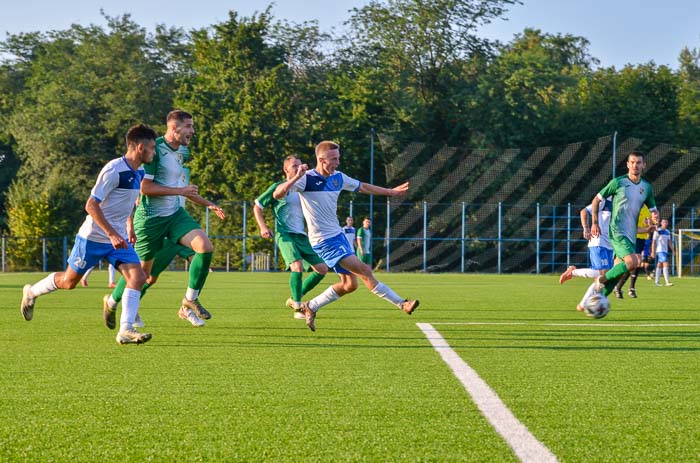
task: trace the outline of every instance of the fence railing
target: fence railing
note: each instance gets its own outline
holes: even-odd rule
[[[579,216],[582,205],[566,204],[560,205],[489,203],[478,204],[456,203],[398,203],[387,200],[384,206],[374,208],[372,249],[375,269],[393,272],[558,273],[570,265],[589,266],[587,242],[583,239]],[[260,237],[254,220],[248,217],[249,202],[223,204],[227,214],[227,223],[211,221],[207,211],[201,220],[214,245],[215,251],[212,266],[221,271],[283,270],[283,263],[273,242]],[[64,269],[74,237],[23,237],[1,236],[1,271],[51,271]],[[700,228],[695,208],[677,208],[674,204],[668,209],[672,232],[680,228]],[[357,218],[356,223],[369,214],[369,203],[350,202],[341,204],[339,223],[343,223],[346,214]],[[185,269],[185,260],[171,264],[172,269]],[[16,249],[32,249],[31,255],[18,255]]]

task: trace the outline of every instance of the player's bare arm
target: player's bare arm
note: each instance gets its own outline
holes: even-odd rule
[[[263,210],[256,204],[254,204],[253,213],[260,230],[260,236],[267,239],[272,238],[273,235],[271,231],[267,226],[264,219]]]
[[[102,228],[109,237],[112,245],[116,249],[123,249],[128,248],[128,244],[124,238],[116,232],[116,231],[109,223],[105,217],[99,202],[92,197],[90,197],[87,202],[85,208],[86,212],[90,215],[96,224]]]
[[[140,193],[149,196],[181,196],[190,197],[198,194],[198,187],[195,185],[189,185],[181,187],[168,187],[157,183],[150,179],[142,179]]]
[[[588,212],[586,208],[582,208],[580,212],[580,218],[583,230],[583,235],[584,239],[589,240],[590,240],[591,236],[590,227],[589,229],[588,222]]]
[[[406,182],[393,188],[386,188],[366,183],[362,183],[358,191],[365,194],[371,194],[387,196],[397,196],[404,195],[408,191],[409,187],[409,182]]]
[[[600,228],[598,223],[599,211],[599,207],[601,199],[597,194],[593,200],[591,204],[592,205],[591,220],[592,222],[590,234],[594,237],[600,237]]]
[[[219,218],[223,220],[225,218],[225,214],[222,208],[210,201],[202,197],[198,194],[194,194],[192,195],[184,195],[187,199],[195,203],[206,207],[210,210],[214,212]]]
[[[273,198],[278,200],[284,198],[288,193],[292,186],[303,176],[304,176],[308,169],[308,164],[302,164],[298,166],[295,175],[279,185],[278,185],[273,193]]]

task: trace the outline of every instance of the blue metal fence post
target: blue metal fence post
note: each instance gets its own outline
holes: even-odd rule
[[[279,268],[278,265],[278,247],[275,243],[274,240],[274,236],[273,239],[273,257],[274,269],[273,271],[277,272]],[[277,222],[278,221],[274,220],[274,231],[276,237],[277,231]]]
[[[246,271],[247,246],[247,202],[243,200],[243,237],[242,250],[243,256],[242,271]]]
[[[205,232],[207,236],[209,236],[210,224],[210,211],[208,207],[205,210]]]
[[[427,270],[427,202],[424,201],[423,204],[423,272],[425,273]]]
[[[536,208],[536,274],[540,274],[540,239],[541,235],[540,226],[540,203],[537,203]]]
[[[501,274],[502,268],[502,204],[500,201],[498,204],[498,262],[497,264],[498,274]]]
[[[47,272],[48,267],[47,258],[47,248],[46,237],[42,238],[42,259],[43,263],[42,268],[43,268],[43,272]]]
[[[552,233],[551,256],[551,273],[555,273],[555,264],[556,232],[556,206],[552,206]]]
[[[675,225],[676,217],[676,206],[674,202],[672,205],[671,229],[671,236],[675,238],[676,229]],[[677,253],[680,252],[680,246],[678,246],[675,253],[672,254],[671,259],[672,259],[671,266],[671,274],[675,276],[677,274],[676,269],[676,252]],[[679,243],[674,244],[677,246]]]
[[[352,199],[349,203],[349,212],[348,216],[353,218],[354,220],[354,210],[353,203]],[[345,223],[344,219],[343,221],[343,225]]]
[[[386,273],[390,272],[390,242],[391,238],[390,229],[391,228],[390,223],[390,218],[391,212],[390,205],[390,201],[387,197],[386,206],[386,230],[385,234],[386,240]]]
[[[63,259],[62,262],[67,262],[68,256],[68,238],[65,236],[64,235],[62,242],[62,247],[63,247],[62,251],[63,255]]]
[[[571,241],[571,203],[567,203],[567,257],[566,261],[567,269],[570,264]]]
[[[6,270],[6,236],[2,235],[2,244],[1,248],[2,256],[2,272],[4,273]]]
[[[370,136],[371,134],[370,143],[370,184],[374,184],[374,139],[375,129],[371,128]],[[372,193],[369,198],[370,203],[369,204],[369,217],[372,221],[374,220],[373,211],[374,196]]]
[[[462,218],[461,241],[461,273],[465,273],[465,247],[466,225],[466,209],[465,204],[466,203],[462,202]]]

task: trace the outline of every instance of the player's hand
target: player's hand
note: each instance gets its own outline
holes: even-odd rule
[[[589,240],[591,239],[591,231],[588,229],[584,229],[583,234],[584,239]]]
[[[293,179],[295,181],[301,178],[308,170],[308,165],[306,164],[300,164],[297,169],[297,171]]]
[[[398,196],[403,195],[408,191],[409,187],[409,182],[406,182],[402,184],[395,187],[390,190],[392,192],[391,196]]]
[[[590,234],[591,236],[596,237],[596,238],[600,236],[600,228],[598,224],[593,224],[591,227]]]
[[[207,208],[215,212],[215,213],[222,221],[225,217],[225,214],[222,208],[216,205],[211,205]]]
[[[188,185],[180,188],[181,191],[180,195],[188,197],[189,196],[193,196],[198,195],[198,187],[195,185]]]
[[[117,234],[110,236],[110,240],[112,245],[115,249],[126,249],[129,247],[127,241],[121,236]]]
[[[127,231],[128,235],[128,241],[133,245],[135,244],[137,239],[134,231],[133,228],[132,229]]]
[[[272,233],[268,227],[265,227],[261,229],[261,237],[264,238],[268,239],[272,238],[273,234]]]

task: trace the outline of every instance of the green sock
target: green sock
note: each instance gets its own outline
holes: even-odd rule
[[[126,286],[126,282],[125,278],[121,277],[120,277],[111,295],[115,302],[120,302],[122,298],[124,290]]]
[[[210,264],[212,259],[212,252],[207,253],[195,253],[189,268],[189,288],[197,290],[201,290],[208,276]]]
[[[625,262],[620,262],[611,269],[606,272],[605,275],[607,281],[605,284],[605,288],[603,292],[606,296],[610,294],[613,290],[618,280],[623,274],[627,272],[627,267]]]
[[[292,300],[296,302],[300,302],[303,294],[302,291],[302,272],[291,272],[290,279],[290,285],[292,297]]]
[[[302,296],[306,294],[310,291],[316,286],[324,279],[325,275],[322,275],[314,271],[314,272],[309,275],[303,282],[301,289],[301,294]]]
[[[141,290],[140,299],[141,299],[145,296],[147,289],[151,287],[151,285],[150,284],[146,282],[142,288]]]

